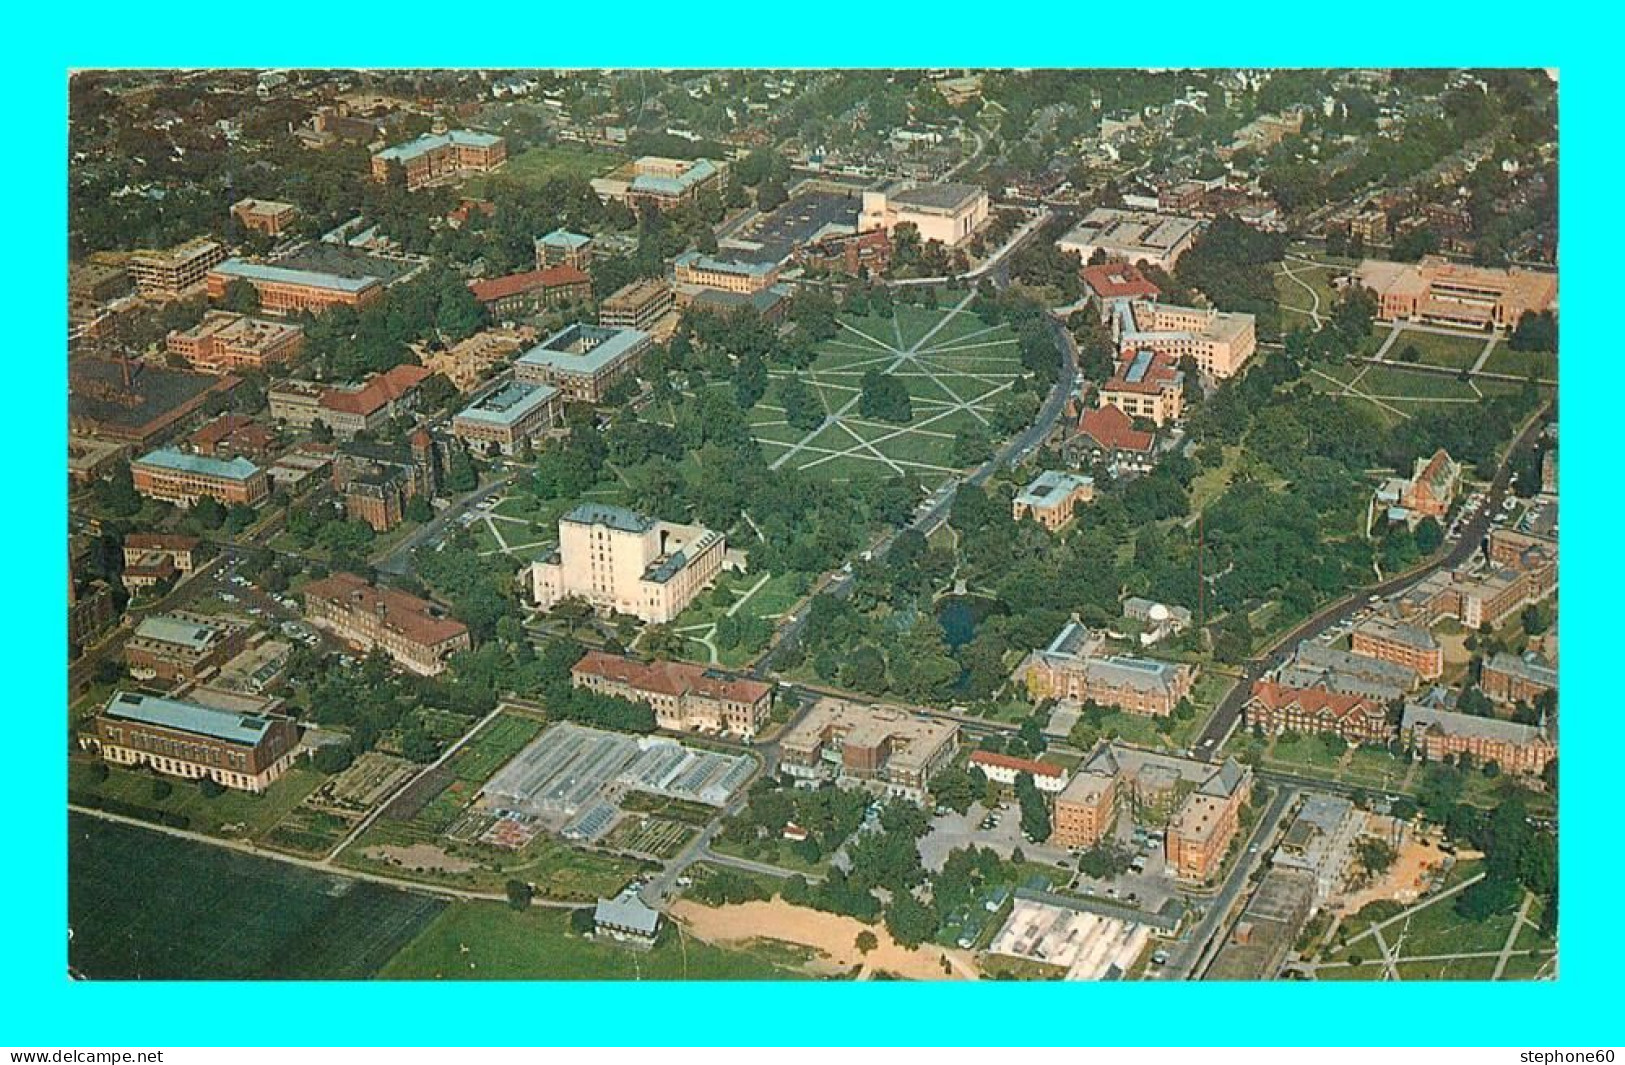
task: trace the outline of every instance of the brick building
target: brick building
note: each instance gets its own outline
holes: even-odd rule
[[[563,391],[570,400],[597,404],[616,382],[635,372],[641,358],[653,343],[650,336],[642,330],[604,327],[578,322],[559,331],[525,353],[515,362],[515,379],[524,383],[551,385]]]
[[[773,686],[706,667],[671,661],[646,662],[592,650],[571,669],[573,686],[644,703],[654,710],[659,727],[672,730],[730,734],[745,739],[753,738],[766,722],[772,706]]]
[[[447,656],[472,647],[469,629],[436,605],[396,589],[372,585],[352,574],[341,572],[308,584],[304,591],[306,616],[310,621],[365,651],[379,646],[404,668],[423,675],[436,675],[444,671]]]
[[[1536,726],[1436,709],[1413,703],[1406,706],[1401,726],[1402,737],[1418,752],[1434,762],[1468,753],[1480,767],[1493,760],[1505,772],[1538,776],[1557,755],[1555,736],[1546,725]]]
[[[1556,688],[1558,681],[1557,670],[1542,657],[1532,651],[1521,656],[1502,651],[1483,663],[1479,684],[1484,693],[1492,699],[1506,703],[1524,702],[1531,704],[1541,695]]]
[[[404,170],[406,188],[410,190],[475,173],[487,173],[500,167],[506,160],[506,142],[502,137],[470,130],[442,130],[421,136],[412,141],[385,149],[371,156],[372,177],[378,181],[387,180],[392,162]]]
[[[244,227],[272,237],[280,236],[290,227],[297,217],[298,211],[294,205],[288,203],[247,198],[233,204],[229,213]]]
[[[1169,871],[1178,879],[1193,883],[1207,882],[1218,872],[1230,847],[1240,828],[1240,814],[1252,793],[1252,770],[1228,758],[1212,776],[1188,797],[1168,827],[1166,837],[1166,855]]]
[[[660,278],[644,278],[629,283],[602,301],[597,312],[599,325],[606,328],[631,329],[650,333],[655,324],[675,309],[675,297],[670,283]]]
[[[269,482],[264,472],[246,459],[238,458],[226,461],[185,453],[168,447],[150,452],[130,464],[136,490],[142,495],[179,505],[192,506],[199,498],[210,497],[227,506],[238,504],[256,506],[270,494]]]
[[[381,278],[368,276],[349,277],[329,272],[259,263],[233,258],[220,263],[207,273],[207,289],[210,299],[223,300],[232,284],[241,281],[252,285],[258,295],[261,311],[271,314],[318,313],[330,307],[341,305],[359,310],[382,298],[386,286]]]
[[[1355,654],[1405,666],[1415,670],[1424,680],[1438,679],[1443,673],[1443,649],[1431,632],[1424,628],[1377,614],[1358,625],[1351,631],[1351,651]]]
[[[494,447],[504,455],[512,455],[521,450],[527,442],[554,429],[563,422],[563,393],[553,386],[516,382],[511,382],[462,409],[453,419],[452,434],[482,455]]]
[[[257,793],[264,791],[292,765],[299,738],[298,727],[287,718],[228,712],[184,701],[117,690],[92,721],[90,730],[81,736],[81,744],[114,765],[147,766],[160,773],[187,779],[210,778],[225,787]]]
[[[226,249],[216,241],[199,237],[168,250],[144,250],[133,253],[127,267],[140,295],[150,298],[178,298],[204,281],[211,269],[226,259]]]
[[[1103,655],[1104,639],[1075,621],[1068,624],[1045,650],[1032,652],[1018,669],[1034,701],[1053,698],[1077,705],[1087,701],[1141,715],[1163,716],[1171,713],[1178,702],[1189,695],[1197,674],[1193,666],[1115,654]]]
[[[868,783],[885,794],[924,801],[930,780],[953,759],[957,744],[959,725],[937,719],[917,717],[898,709],[823,698],[780,739],[782,772],[793,777],[814,780],[846,778]]]
[[[209,311],[198,325],[188,330],[170,332],[166,338],[166,350],[189,361],[194,368],[217,373],[243,369],[264,369],[267,365],[289,361],[299,352],[303,340],[302,326],[256,319],[226,311]]]
[[[497,316],[524,317],[574,302],[588,302],[592,296],[592,281],[589,275],[574,266],[561,265],[500,277],[470,282],[469,287],[475,298]]]
[[[1261,680],[1254,683],[1244,710],[1246,724],[1272,734],[1288,731],[1299,733],[1332,733],[1352,744],[1386,744],[1396,737],[1397,730],[1381,702],[1363,696],[1339,693],[1320,688],[1289,688],[1270,680]]]
[[[247,634],[245,627],[217,617],[181,611],[143,618],[124,647],[124,659],[132,677],[141,681],[156,681],[166,684],[195,680],[206,671],[216,668],[243,649]]]

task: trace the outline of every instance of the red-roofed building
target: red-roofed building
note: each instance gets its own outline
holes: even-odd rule
[[[1160,289],[1142,274],[1135,265],[1117,262],[1108,262],[1082,268],[1081,274],[1087,295],[1095,301],[1102,322],[1109,317],[1112,301],[1118,299],[1141,300],[1158,300],[1161,295]]]
[[[573,265],[560,265],[517,274],[471,282],[470,288],[476,299],[487,306],[493,314],[513,316],[529,315],[571,302],[590,300],[592,293],[591,277]]]
[[[745,738],[753,737],[765,722],[771,710],[773,689],[770,685],[709,668],[672,661],[646,662],[592,650],[572,668],[572,683],[576,687],[648,704],[655,712],[657,724],[664,729],[734,734]]]
[[[1115,406],[1085,408],[1078,417],[1075,432],[1068,440],[1065,448],[1069,461],[1077,465],[1104,463],[1116,473],[1133,471],[1142,472],[1151,469],[1155,440],[1154,433],[1133,428],[1133,419]]]
[[[274,442],[274,435],[266,426],[243,416],[226,413],[196,431],[188,438],[188,442],[197,453],[215,458],[226,459],[242,457],[258,460],[268,456]]]
[[[447,656],[472,647],[469,629],[434,604],[396,589],[372,585],[353,574],[340,572],[308,584],[304,589],[306,618],[365,651],[379,646],[402,666],[423,675],[436,675],[444,670]]]
[[[1120,362],[1114,375],[1100,386],[1098,398],[1099,405],[1116,407],[1132,418],[1146,418],[1159,427],[1182,416],[1185,379],[1175,359],[1164,353],[1148,350],[1132,351]]]
[[[416,409],[418,388],[432,373],[425,368],[414,364],[402,364],[375,376],[359,388],[351,389],[328,388],[320,394],[316,418],[324,423],[341,439],[351,439],[362,431],[375,432],[398,413],[410,412]]]
[[[1246,723],[1274,734],[1289,731],[1299,733],[1334,733],[1350,743],[1386,744],[1396,737],[1397,730],[1385,707],[1376,700],[1358,695],[1334,692],[1321,688],[1289,688],[1268,680],[1260,680],[1254,683],[1250,697],[1244,708]]]
[[[454,227],[461,227],[476,212],[486,217],[493,217],[496,211],[496,205],[488,200],[464,198],[447,216],[447,221]]]
[[[1024,772],[1030,774],[1038,791],[1050,794],[1058,793],[1066,787],[1069,777],[1067,771],[1063,767],[1041,761],[1025,759],[985,750],[977,750],[970,755],[969,763],[972,767],[981,769],[988,779],[1008,787],[1013,787],[1019,774]]]

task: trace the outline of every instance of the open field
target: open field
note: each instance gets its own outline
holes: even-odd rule
[[[358,979],[368,977],[439,914],[445,903],[431,897],[358,882],[84,816],[70,816],[69,964],[88,977],[111,979]]]
[[[1551,352],[1537,352],[1513,351],[1503,342],[1494,349],[1482,368],[1486,372],[1499,373],[1525,377],[1533,372],[1539,379],[1551,381],[1556,379],[1558,367],[1556,354]]]
[[[130,817],[165,822],[197,832],[239,839],[262,839],[327,778],[323,774],[301,766],[290,770],[259,795],[230,789],[212,798],[204,796],[197,783],[109,766],[108,778],[98,781],[92,763],[75,760],[69,766],[70,801],[83,806],[102,808]],[[161,779],[170,785],[169,794],[163,799],[154,798],[154,784]]]
[[[464,191],[472,195],[481,195],[493,185],[514,184],[534,189],[557,177],[577,177],[588,179],[605,175],[623,160],[617,155],[584,147],[553,144],[531,148],[510,157],[500,170],[491,175],[478,175],[465,182]]]
[[[1415,361],[1425,365],[1459,369],[1471,368],[1482,352],[1488,337],[1480,334],[1450,335],[1411,329],[1403,331],[1390,348],[1387,356],[1390,360],[1405,361],[1399,353],[1408,347],[1415,348],[1419,357]]]
[[[497,902],[453,903],[385,966],[380,974],[384,979],[524,979],[547,980],[590,979],[615,980],[662,979],[725,980],[786,979],[796,974],[751,951],[716,947],[669,928],[653,950],[643,951],[571,933],[569,911],[534,908],[519,913]]]
[[[774,387],[749,414],[754,433],[771,463],[791,466],[835,481],[912,472],[928,478],[953,472],[952,445],[957,432],[987,428],[993,410],[1023,372],[1016,338],[1006,325],[989,325],[969,312],[901,306],[890,316],[842,317],[840,334],[820,344],[818,359],[798,375],[816,390],[833,422],[805,433],[787,425]],[[896,424],[862,417],[856,404],[866,372],[888,372],[903,384],[912,399],[910,421]],[[791,371],[774,371],[774,384],[797,374]]]

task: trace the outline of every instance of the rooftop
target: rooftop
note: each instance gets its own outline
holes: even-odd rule
[[[135,630],[135,636],[141,639],[184,646],[193,651],[205,651],[230,631],[231,626],[221,622],[168,614],[145,617]]]
[[[260,742],[272,722],[267,718],[233,713],[209,708],[196,703],[130,692],[116,691],[102,710],[105,717],[137,722],[210,737],[232,743],[253,746]]]
[[[425,134],[412,141],[385,149],[377,154],[376,158],[403,162],[434,150],[452,146],[491,147],[501,142],[501,137],[470,130],[459,129],[440,134]]]
[[[386,626],[421,644],[434,645],[467,634],[467,626],[446,615],[436,605],[397,589],[369,584],[354,574],[339,572],[307,584],[305,591],[306,600],[318,599],[342,605],[347,612],[363,611],[378,616]]]
[[[557,288],[591,284],[590,276],[576,267],[568,265],[561,265],[511,275],[471,282],[469,287],[476,299],[482,302],[489,302],[538,289]]]
[[[593,374],[623,358],[629,357],[634,349],[648,340],[648,334],[634,329],[597,326],[585,323],[576,323],[559,331],[529,350],[517,360],[517,365],[547,367],[564,372]]]
[[[904,206],[939,211],[959,211],[986,193],[978,186],[967,184],[945,183],[941,184],[922,184],[906,190],[887,194],[888,203]]]
[[[560,391],[552,386],[512,382],[466,407],[456,415],[456,420],[506,426],[517,423],[539,408],[545,407]]]
[[[378,277],[346,277],[332,273],[267,264],[253,263],[234,258],[218,264],[212,271],[229,278],[278,284],[299,285],[349,293],[363,292],[382,283]]]
[[[561,518],[561,522],[589,525],[603,525],[619,531],[640,534],[651,530],[656,524],[654,520],[622,506],[602,503],[582,503],[574,507]]]
[[[1033,507],[1046,508],[1061,504],[1074,493],[1086,489],[1093,490],[1093,477],[1060,471],[1044,471],[1024,488],[1015,498],[1016,503]]]
[[[1409,731],[1416,728],[1432,729],[1448,735],[1470,736],[1522,746],[1548,740],[1548,731],[1543,727],[1427,707],[1413,702],[1406,705],[1402,720],[1402,731]]]
[[[674,661],[645,662],[596,650],[588,653],[572,669],[572,673],[597,676],[623,683],[637,690],[671,696],[694,695],[737,703],[754,703],[772,694],[770,685],[713,669]]]
[[[165,447],[150,452],[135,461],[139,465],[229,480],[246,480],[259,472],[258,467],[246,459],[240,457],[224,460],[186,453],[173,448]]]

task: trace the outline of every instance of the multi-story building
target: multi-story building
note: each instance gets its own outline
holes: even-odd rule
[[[780,273],[779,263],[771,261],[751,261],[735,259],[723,259],[693,251],[678,256],[674,265],[675,283],[744,294],[755,294],[770,288],[777,283]]]
[[[1288,688],[1272,680],[1261,679],[1254,683],[1244,710],[1246,724],[1272,734],[1288,731],[1298,733],[1332,733],[1352,744],[1386,744],[1396,737],[1397,730],[1381,702],[1360,695],[1344,694],[1321,688]]]
[[[563,391],[569,400],[598,404],[611,386],[636,370],[639,361],[653,342],[648,334],[636,329],[613,328],[577,323],[556,333],[522,355],[515,363],[515,378],[524,383],[551,385]]]
[[[221,460],[185,453],[172,448],[162,448],[151,452],[132,462],[131,470],[135,488],[140,494],[177,505],[191,506],[199,499],[208,497],[228,506],[236,504],[257,505],[269,495],[269,482],[264,472],[246,459]]]
[[[1143,418],[1161,427],[1182,417],[1185,388],[1185,376],[1169,356],[1150,349],[1139,349],[1122,361],[1113,376],[1100,385],[1097,401],[1101,407],[1117,408],[1132,419]]]
[[[551,430],[562,422],[563,394],[555,387],[514,381],[470,404],[456,415],[452,424],[452,434],[479,452],[486,453],[493,447],[505,455],[511,455],[522,449],[525,443]]]
[[[1118,301],[1155,301],[1161,298],[1161,289],[1145,277],[1134,264],[1122,262],[1106,262],[1083,266],[1081,273],[1086,297],[1093,302],[1102,322],[1108,321]]]
[[[194,680],[201,674],[222,664],[243,648],[247,633],[244,627],[216,617],[181,611],[144,617],[124,647],[124,659],[132,678],[143,681],[156,680],[165,684]]]
[[[1316,907],[1317,876],[1309,870],[1271,865],[1248,898],[1240,915],[1203,976],[1203,980],[1258,981],[1276,978]]]
[[[356,441],[340,444],[334,452],[331,473],[333,488],[342,496],[348,519],[364,521],[379,533],[393,529],[404,519],[407,503],[417,496],[432,497],[438,489],[441,465],[437,448],[427,432],[420,428],[413,436],[408,447]]]
[[[580,504],[560,519],[558,549],[531,567],[531,583],[536,604],[544,610],[567,598],[580,598],[597,609],[631,615],[655,625],[673,620],[720,573],[727,545],[722,534],[700,526],[660,522],[622,507],[600,504]]]
[[[1379,703],[1389,703],[1416,688],[1421,679],[1415,669],[1401,664],[1376,659],[1329,647],[1311,640],[1301,642],[1291,658],[1276,671],[1275,681],[1284,688],[1295,689],[1317,688],[1340,694],[1357,695]]]
[[[1385,211],[1377,210],[1370,210],[1357,213],[1348,223],[1348,233],[1350,238],[1361,242],[1363,246],[1369,247],[1385,243],[1389,234],[1388,218]]]
[[[1076,772],[1055,799],[1050,841],[1053,845],[1076,849],[1091,848],[1111,832],[1118,813],[1119,781],[1121,770],[1110,747],[1106,745]]]
[[[226,259],[226,249],[216,241],[200,237],[165,251],[144,250],[135,252],[129,260],[128,268],[141,295],[151,298],[176,298],[203,283],[211,269]]]
[[[966,184],[927,184],[887,191],[864,191],[857,229],[862,233],[879,230],[894,237],[897,225],[911,225],[916,229],[921,243],[937,242],[948,248],[955,248],[967,242],[987,221],[990,211],[990,202],[986,190],[979,186]]]
[[[1073,521],[1075,507],[1080,503],[1091,501],[1095,493],[1093,477],[1059,471],[1044,471],[1012,498],[1012,518],[1018,522],[1029,515],[1047,530],[1054,532]]]
[[[1120,358],[1127,359],[1141,352],[1151,351],[1176,363],[1187,357],[1193,359],[1202,374],[1220,380],[1235,376],[1257,349],[1255,317],[1249,314],[1220,312],[1211,308],[1193,308],[1143,301],[1120,300],[1113,304],[1111,323]]]
[[[585,270],[590,262],[593,254],[593,241],[591,237],[560,228],[534,240],[535,265],[538,270],[558,266],[566,265]]]
[[[1098,250],[1108,258],[1133,265],[1147,263],[1170,273],[1179,259],[1194,243],[1200,231],[1201,223],[1195,219],[1146,211],[1097,208],[1088,213],[1080,223],[1059,239],[1060,250],[1078,253],[1081,264],[1090,264]]]
[[[1344,887],[1365,818],[1360,810],[1347,798],[1329,795],[1308,795],[1303,801],[1271,859],[1274,868],[1301,870],[1315,876],[1314,906],[1316,910]]]
[[[1169,871],[1178,879],[1193,883],[1205,883],[1217,873],[1240,827],[1240,814],[1252,791],[1252,770],[1228,758],[1197,790],[1189,795],[1168,827],[1166,835],[1166,855]]]
[[[1557,299],[1557,275],[1518,269],[1494,269],[1455,263],[1430,255],[1415,264],[1366,259],[1355,273],[1355,282],[1373,292],[1377,299],[1377,319],[1383,321],[1410,321],[1480,330],[1513,328],[1524,314],[1550,310]]]
[[[1079,464],[1104,463],[1114,475],[1126,472],[1144,472],[1151,468],[1155,445],[1155,433],[1134,429],[1132,417],[1115,405],[1084,408],[1079,415],[1074,433],[1066,441],[1064,450],[1070,461]]]
[[[117,690],[81,737],[81,744],[115,765],[146,766],[157,772],[187,779],[211,779],[225,787],[257,793],[264,791],[292,765],[299,739],[298,727],[289,719],[224,711],[191,702]]]
[[[1462,468],[1443,449],[1439,449],[1430,458],[1416,458],[1412,478],[1390,478],[1377,490],[1376,503],[1385,507],[1389,521],[1403,521],[1413,525],[1425,518],[1444,519],[1460,485]]]
[[[927,797],[930,780],[952,761],[957,745],[959,726],[952,722],[914,716],[898,709],[823,698],[780,739],[781,771],[793,777],[812,780],[846,778],[867,783],[888,794],[922,802]]]
[[[1529,652],[1521,656],[1502,651],[1497,653],[1482,665],[1479,684],[1484,693],[1491,698],[1506,703],[1523,702],[1533,704],[1539,696],[1556,688],[1558,683],[1558,671],[1536,652]]]
[[[1064,767],[1040,760],[1020,758],[998,752],[978,749],[969,756],[968,763],[972,768],[981,770],[987,779],[1007,788],[1014,788],[1018,777],[1024,772],[1032,777],[1036,789],[1041,793],[1053,795],[1062,791],[1068,786],[1069,774]]]
[[[1356,654],[1402,665],[1415,670],[1424,680],[1437,679],[1443,673],[1443,649],[1429,630],[1403,621],[1398,621],[1379,614],[1357,624],[1351,632],[1351,651]]]
[[[294,205],[288,203],[247,198],[233,204],[229,213],[244,227],[272,237],[279,236],[289,228],[297,217],[298,211]]]
[[[179,573],[190,573],[201,559],[201,540],[193,536],[169,533],[145,533],[133,532],[126,535],[123,544],[124,559],[126,566],[132,565],[151,555],[161,555],[167,558]]]
[[[469,629],[438,606],[396,589],[373,585],[353,574],[341,572],[309,583],[304,590],[306,618],[365,651],[379,646],[403,667],[423,675],[437,675],[445,670],[447,656],[472,648]]]
[[[303,339],[303,328],[297,325],[261,320],[226,311],[209,311],[199,324],[188,330],[170,332],[166,338],[166,350],[187,360],[194,368],[217,373],[243,369],[263,369],[269,364],[287,361],[299,352]]]
[[[573,686],[648,704],[655,711],[657,725],[664,729],[728,734],[745,739],[753,738],[766,722],[772,709],[773,686],[706,667],[671,661],[646,662],[592,650],[571,669]]]
[[[185,442],[187,448],[198,454],[221,459],[228,459],[240,456],[255,461],[269,459],[276,437],[265,425],[251,418],[228,411],[188,435]]]
[[[348,277],[329,272],[259,263],[234,258],[219,263],[207,272],[207,291],[211,299],[223,299],[232,283],[240,281],[251,284],[258,294],[261,311],[269,314],[318,313],[332,306],[341,305],[361,309],[382,298],[385,286],[383,279],[370,276]]]
[[[440,130],[424,135],[412,141],[388,148],[373,155],[371,164],[373,179],[380,181],[387,180],[392,163],[400,165],[404,172],[406,187],[410,190],[471,174],[492,172],[506,162],[506,142],[502,137],[470,130]]]
[[[806,267],[855,276],[877,276],[887,269],[891,261],[893,242],[885,229],[877,229],[868,232],[831,236],[800,247],[794,253],[796,260]]]
[[[310,429],[320,418],[322,397],[327,390],[324,386],[314,382],[295,378],[274,381],[267,389],[268,412],[271,418],[291,428]]]
[[[589,301],[592,295],[592,282],[589,275],[574,266],[559,265],[517,274],[471,282],[469,286],[476,299],[496,315],[517,317],[532,315],[570,303]]]
[[[1117,654],[1103,655],[1104,639],[1075,621],[1068,623],[1046,649],[1029,654],[1018,670],[1034,700],[1053,698],[1076,704],[1092,701],[1103,706],[1149,716],[1163,716],[1172,713],[1178,702],[1189,695],[1197,674],[1193,666]]]
[[[607,328],[632,329],[650,333],[657,322],[675,309],[674,295],[670,283],[661,278],[646,278],[630,282],[601,302],[598,313],[599,326]]]
[[[68,637],[70,645],[81,648],[95,639],[111,625],[118,615],[118,609],[111,584],[97,579],[77,581],[70,572],[68,602]]]
[[[535,342],[537,333],[531,326],[520,326],[510,329],[492,329],[471,336],[442,351],[426,354],[422,363],[431,372],[443,375],[462,392],[473,391],[493,368],[503,365],[517,352]]]
[[[306,427],[320,420],[341,440],[348,440],[363,432],[376,433],[392,418],[417,411],[420,386],[432,375],[424,367],[413,364],[401,364],[373,377],[360,387],[326,388],[319,395],[314,413]],[[294,389],[286,393],[281,415],[293,426],[306,410],[302,393],[295,401]],[[272,413],[277,416],[277,408],[273,405]]]
[[[1505,772],[1539,775],[1557,755],[1555,735],[1547,725],[1529,725],[1443,710],[1412,703],[1406,705],[1401,726],[1402,738],[1430,761],[1438,762],[1467,753],[1480,765],[1495,762]]]
[[[592,187],[604,202],[621,202],[638,211],[650,205],[664,211],[691,202],[708,190],[720,192],[726,183],[727,163],[705,159],[685,160],[646,155],[590,182]]]
[[[188,425],[200,423],[209,402],[225,396],[243,382],[235,374],[213,375],[166,368],[153,363],[83,357],[69,362],[69,432],[130,445],[137,448],[149,448]]]

